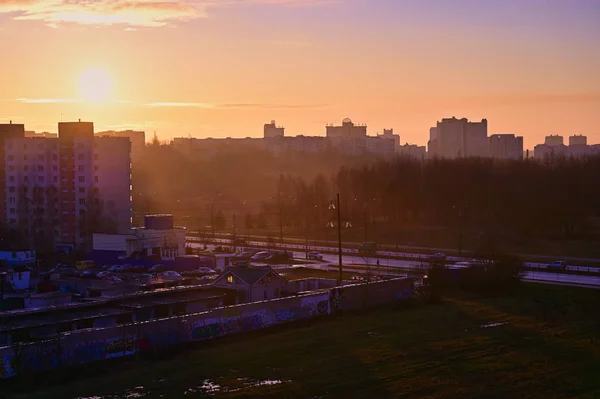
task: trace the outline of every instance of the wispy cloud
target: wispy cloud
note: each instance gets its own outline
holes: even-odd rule
[[[65,98],[40,98],[36,99],[26,98],[19,98],[16,100],[23,103],[32,104],[38,104],[61,103],[77,103],[83,101],[79,99]]]
[[[145,104],[145,106],[150,107],[183,107],[204,108],[213,108],[215,107],[211,104],[204,103],[188,102],[153,102],[155,103],[151,103]]]
[[[299,109],[322,108],[329,107],[329,105],[323,104],[272,104],[250,103],[225,103],[221,104],[193,102],[155,102],[146,104],[144,105],[148,107],[185,107],[211,109]]]
[[[16,100],[22,103],[29,104],[42,104],[63,103],[79,103],[86,102],[82,99],[76,98],[17,98]],[[100,102],[103,104],[130,104],[130,101],[118,100],[111,100],[107,101]]]
[[[123,24],[131,26],[160,27],[166,25],[171,22],[198,19],[206,16],[208,8],[212,7],[245,4],[266,4],[288,6],[301,6],[331,4],[340,0],[0,0],[0,13],[16,13],[14,20],[39,20],[45,22],[47,26],[53,27],[61,23],[71,23],[101,25]]]

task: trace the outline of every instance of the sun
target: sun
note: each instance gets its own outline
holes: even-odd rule
[[[105,102],[109,99],[113,89],[113,86],[111,77],[105,70],[98,68],[91,68],[84,71],[79,77],[79,88],[80,96],[85,100],[91,102]]]

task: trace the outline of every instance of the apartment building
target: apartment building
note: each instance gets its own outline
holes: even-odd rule
[[[452,159],[462,157],[486,157],[489,155],[488,146],[488,137],[487,135],[488,127],[486,118],[479,122],[471,122],[465,118],[459,119],[453,117],[444,119],[437,123],[436,127],[430,129],[430,139],[428,144],[430,157],[448,158]]]
[[[130,230],[132,214],[131,179],[131,145],[128,138],[94,137],[93,122],[59,122],[59,138],[19,137],[4,138],[3,143],[5,192],[4,215],[8,227],[20,233],[27,244],[39,248],[63,245],[72,248],[87,248],[91,243],[92,232],[124,232]]]
[[[523,137],[518,137],[513,134],[494,134],[489,137],[489,156],[496,159],[506,159],[523,160]]]

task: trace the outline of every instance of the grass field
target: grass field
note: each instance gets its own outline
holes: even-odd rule
[[[485,298],[463,295],[446,298],[443,304],[411,307],[391,306],[300,325],[205,343],[167,360],[117,363],[90,371],[70,375],[69,382],[46,386],[43,390],[8,394],[0,385],[7,398],[169,398],[214,396],[220,398],[465,398],[588,398],[600,398],[600,291],[537,285],[525,285],[510,296]]]

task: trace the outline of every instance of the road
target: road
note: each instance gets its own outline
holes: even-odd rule
[[[526,271],[523,276],[523,281],[569,285],[588,286],[595,286],[600,287],[600,276],[577,275],[543,271]],[[398,271],[421,270],[424,265],[423,259],[407,260],[383,258],[371,257],[373,258],[366,258],[361,256],[343,255],[343,265],[370,265],[375,267],[378,259],[381,268],[388,268],[392,271]],[[323,262],[319,265],[327,266],[331,269],[337,269],[338,259],[338,254],[323,254]],[[305,258],[305,252],[294,252],[294,258],[301,259]],[[191,247],[197,247],[201,244],[193,243]],[[539,265],[545,269],[546,265],[537,264]]]
[[[379,245],[384,250],[399,252],[406,252],[415,255],[414,251],[423,251],[427,253],[441,252],[442,253],[455,253],[456,249],[423,247],[403,245]],[[573,257],[560,257],[560,259],[572,264],[593,263],[600,265],[600,259]],[[310,247],[313,248],[316,246],[320,247],[337,248],[337,242],[318,240],[309,240]],[[533,258],[540,259],[548,263],[557,260],[555,256],[551,256],[534,254],[518,254],[523,258]],[[284,238],[284,242],[293,243],[292,245],[304,247],[306,241],[301,238]],[[255,242],[266,243],[269,241],[269,237],[261,236],[244,235],[244,238],[249,239]],[[224,243],[230,243],[232,236],[227,234],[221,234],[219,240]],[[354,242],[343,242],[343,247],[356,248],[363,243]],[[190,239],[200,239],[193,233],[187,236]],[[469,251],[462,251],[468,254]],[[279,246],[281,244],[275,243]]]
[[[428,260],[429,255],[425,254],[419,254],[403,252],[389,251],[377,251],[376,255],[380,257],[390,257],[411,259],[420,264]],[[573,272],[583,272],[596,273],[600,274],[600,268],[596,267],[581,266],[569,265],[565,270]],[[297,244],[277,244],[277,248],[281,249],[285,249],[293,251],[305,251],[306,246]],[[310,246],[309,251],[316,251],[324,254],[329,253],[333,253],[337,254],[337,249],[325,246]],[[354,258],[360,258],[363,263],[365,258],[357,255],[357,249],[343,248],[344,259],[349,255]],[[547,263],[541,263],[525,262],[524,266],[531,269],[547,269]],[[456,257],[450,256],[445,259],[451,262],[464,262],[475,261],[475,259],[466,257]],[[267,247],[269,243],[260,241],[247,241],[247,246],[258,247]],[[215,239],[216,242],[228,245],[230,244],[230,239]],[[200,240],[198,238],[188,237],[187,240],[192,243]],[[387,259],[380,259],[380,262]],[[299,256],[304,258],[304,255]]]

